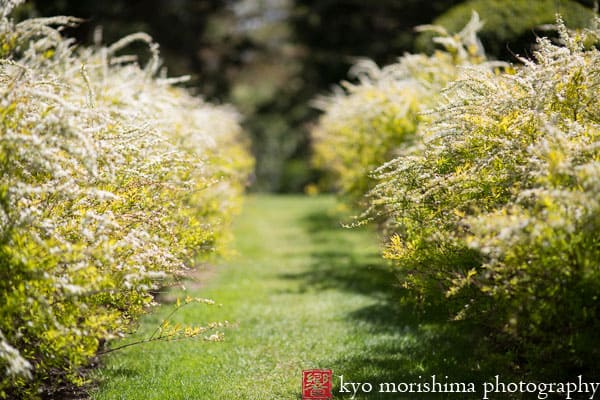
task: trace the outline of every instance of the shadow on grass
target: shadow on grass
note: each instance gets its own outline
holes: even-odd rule
[[[359,229],[355,231],[341,228],[338,218],[324,211],[308,215],[302,222],[314,242],[312,257],[313,262],[306,271],[298,274],[286,274],[282,278],[298,280],[305,286],[317,291],[333,289],[370,297],[375,301],[370,305],[354,311],[347,315],[363,332],[363,351],[352,354],[332,355],[331,366],[334,371],[334,389],[337,398],[351,398],[352,394],[339,394],[339,375],[344,375],[344,381],[370,383],[374,390],[369,394],[358,395],[354,398],[408,398],[455,399],[482,398],[482,382],[491,380],[497,373],[505,377],[509,370],[502,355],[490,350],[492,346],[480,328],[461,321],[451,321],[448,312],[442,304],[434,307],[417,305],[410,292],[400,287],[397,277],[373,247],[372,242],[374,233]],[[419,383],[432,382],[432,374],[441,384],[454,382],[473,383],[477,393],[408,393],[402,394],[378,393],[380,383],[392,382]],[[329,242],[335,242],[334,251]]]

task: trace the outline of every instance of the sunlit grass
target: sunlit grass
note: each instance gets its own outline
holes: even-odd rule
[[[195,340],[134,346],[103,358],[103,366],[95,375],[100,385],[91,398],[97,400],[118,399],[300,399],[301,370],[311,368],[329,368],[333,370],[335,398],[351,398],[338,392],[339,374],[346,380],[372,383],[385,382],[414,381],[418,376],[447,375],[458,380],[475,379],[476,362],[464,362],[472,354],[469,336],[458,336],[456,328],[439,322],[445,320],[431,313],[419,319],[403,305],[393,276],[379,257],[376,236],[372,231],[343,229],[339,225],[340,215],[336,212],[333,197],[250,197],[236,228],[237,257],[218,267],[216,273],[201,289],[188,289],[188,295],[212,298],[223,306],[213,307],[193,304],[181,310],[177,321],[195,325],[215,320],[228,320],[237,326],[226,330],[226,341],[219,343],[209,343]],[[161,311],[144,319],[138,337],[147,336],[174,306],[166,304]],[[367,398],[378,398],[375,393]],[[380,398],[391,398],[388,393]]]

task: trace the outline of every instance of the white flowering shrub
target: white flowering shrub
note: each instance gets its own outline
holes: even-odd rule
[[[455,319],[469,319],[489,328],[495,343],[503,348],[522,373],[563,374],[569,371],[592,372],[599,356],[595,339],[600,326],[598,295],[600,288],[600,96],[600,54],[597,46],[600,33],[597,27],[569,33],[559,18],[558,23],[561,44],[539,38],[533,61],[524,59],[518,68],[485,62],[474,33],[480,25],[476,16],[461,34],[452,36],[439,28],[437,41],[446,47],[432,56],[406,55],[395,64],[380,70],[365,62],[359,64],[359,84],[343,84],[344,90],[322,102],[323,115],[314,133],[316,161],[336,177],[335,183],[343,194],[361,198],[367,208],[362,217],[379,221],[386,237],[384,257],[392,261],[405,288],[410,288],[415,297],[429,303],[444,303]]]
[[[563,373],[572,368],[585,371],[597,365],[598,348],[594,341],[599,328],[600,254],[600,99],[600,53],[595,45],[600,34],[597,29],[569,33],[559,20],[561,45],[539,38],[535,61],[524,60],[521,67],[498,74],[487,68],[465,68],[463,76],[443,91],[445,103],[438,107],[432,122],[423,127],[428,133],[423,146],[415,147],[378,169],[379,184],[370,192],[371,212],[387,218],[387,238],[385,257],[394,260],[404,284],[430,300],[441,294],[453,309],[456,318],[471,318],[493,328],[497,337],[509,340],[518,359],[541,374],[545,368]]]
[[[36,397],[41,384],[81,381],[78,370],[97,350],[100,341],[130,329],[132,323],[152,302],[151,291],[192,266],[199,257],[205,259],[220,251],[230,218],[235,211],[252,163],[240,132],[237,114],[228,108],[211,106],[172,85],[177,81],[159,76],[158,48],[145,33],[130,36],[108,47],[79,48],[59,34],[60,27],[78,22],[66,17],[26,20],[16,25],[7,15],[14,2],[2,1],[0,32],[0,338],[0,399],[9,396]],[[122,56],[123,49],[133,41],[147,42],[151,60],[142,68],[131,56]]]
[[[319,99],[315,104],[324,112],[312,133],[314,145],[314,164],[328,173],[332,188],[354,201],[359,199],[374,185],[369,173],[383,163],[396,157],[406,148],[411,146],[420,135],[420,124],[429,119],[423,112],[438,104],[441,90],[451,81],[457,78],[461,66],[485,62],[485,54],[475,34],[482,24],[475,13],[468,25],[456,35],[451,35],[441,28],[425,26],[421,30],[435,30],[438,36],[433,40],[444,47],[430,56],[419,54],[406,54],[395,63],[380,69],[370,60],[362,60],[349,72],[357,78],[358,83],[344,82],[332,96]]]

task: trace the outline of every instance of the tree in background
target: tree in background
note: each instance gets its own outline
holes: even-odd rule
[[[478,34],[488,54],[493,58],[511,61],[515,60],[514,55],[530,56],[537,37],[546,36],[552,36],[552,31],[556,21],[556,14],[560,13],[568,27],[575,28],[587,27],[594,14],[590,1],[577,2],[572,0],[521,0],[508,2],[503,0],[468,0],[452,8],[434,20],[432,24],[442,26],[450,32],[455,32],[465,25],[471,16],[472,11],[476,11],[485,23],[482,29]],[[432,51],[432,32],[420,34],[416,42],[416,46],[419,50]]]
[[[221,15],[225,8],[224,2],[219,0],[186,0],[180,1],[158,0],[134,0],[130,1],[118,0],[106,0],[102,2],[87,0],[59,0],[55,1],[31,0],[25,6],[27,14],[38,16],[71,15],[85,20],[78,27],[67,30],[65,34],[75,37],[79,43],[90,43],[95,41],[96,29],[100,26],[102,34],[101,40],[107,44],[118,40],[128,34],[140,31],[148,33],[160,44],[162,57],[166,60],[170,75],[193,74],[193,79],[190,85],[202,87],[202,93],[209,97],[217,97],[219,93],[227,93],[226,79],[215,71],[223,72],[222,65],[229,64],[235,65],[236,60],[230,59],[240,53],[236,47],[241,43],[235,43],[227,38],[220,38],[219,48],[210,42],[211,36],[207,32],[211,24],[211,19]]]

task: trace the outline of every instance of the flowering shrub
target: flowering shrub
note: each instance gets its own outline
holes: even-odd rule
[[[541,374],[575,368],[582,372],[596,365],[599,354],[593,338],[599,327],[600,253],[600,118],[598,90],[600,83],[600,54],[596,46],[600,35],[598,28],[568,32],[559,19],[560,44],[539,38],[534,61],[523,59],[521,67],[512,67],[481,63],[474,46],[477,42],[472,28],[478,25],[475,18],[459,36],[444,35],[436,41],[455,51],[438,52],[433,57],[404,56],[399,63],[362,76],[360,85],[345,84],[346,91],[326,101],[317,134],[316,158],[339,177],[341,192],[358,196],[371,186],[363,201],[368,205],[363,217],[381,220],[386,239],[384,257],[392,261],[404,286],[426,302],[444,302],[455,319],[470,319],[489,329],[496,342],[512,349],[515,364]],[[376,184],[369,183],[369,172],[377,163],[383,164],[371,174]]]
[[[373,213],[387,215],[388,240],[384,256],[395,261],[406,286],[431,299],[442,292],[453,309],[456,318],[472,318],[494,328],[497,336],[509,339],[519,350],[521,359],[560,371],[562,361],[569,367],[585,368],[593,366],[599,355],[593,341],[600,314],[597,297],[600,286],[600,150],[600,115],[597,90],[600,80],[600,53],[594,45],[600,36],[598,29],[569,33],[559,20],[561,45],[539,38],[535,61],[523,60],[523,66],[500,75],[485,68],[468,68],[461,79],[451,83],[444,93],[446,102],[438,107],[433,121],[424,128],[429,132],[423,147],[413,149],[378,169],[379,184],[370,192]]]
[[[426,26],[422,30],[435,30],[439,36],[434,40],[445,48],[437,51],[431,56],[420,54],[406,54],[396,63],[380,69],[372,61],[362,60],[350,72],[359,79],[356,85],[345,81],[334,95],[317,101],[317,106],[325,112],[313,132],[315,165],[330,173],[333,187],[354,200],[359,199],[374,185],[369,173],[377,167],[398,155],[420,135],[419,125],[428,118],[423,112],[436,105],[440,98],[440,93],[447,83],[457,78],[460,66],[485,62],[485,56],[476,36],[476,31],[482,26],[476,14],[461,32],[452,36],[442,29]]]
[[[241,138],[237,115],[226,107],[211,106],[172,85],[178,81],[160,76],[157,45],[145,34],[134,34],[108,47],[79,48],[59,34],[60,27],[78,22],[72,18],[62,17],[26,20],[16,25],[7,15],[14,2],[3,2],[0,29],[0,259],[0,365],[5,371],[0,382],[0,398],[9,396],[35,397],[43,383],[81,382],[78,370],[98,349],[99,341],[128,330],[131,323],[153,302],[150,291],[191,267],[197,258],[206,258],[220,251],[231,215],[235,212],[251,162]],[[146,41],[151,58],[142,69],[132,57],[121,55],[123,49],[132,41]]]

